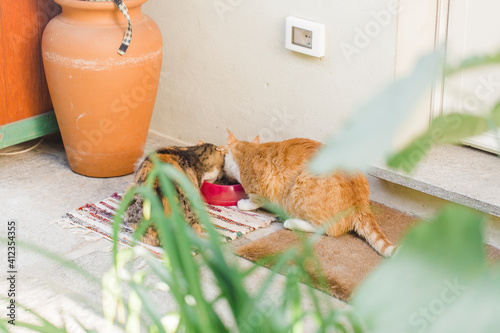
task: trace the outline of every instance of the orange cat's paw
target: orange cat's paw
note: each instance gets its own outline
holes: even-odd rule
[[[242,199],[238,201],[237,204],[238,209],[245,211],[249,211],[257,209],[261,207],[257,204],[256,204],[249,199]]]
[[[284,223],[284,228],[290,230],[300,231],[313,233],[317,231],[317,228],[308,222],[300,219],[287,219]]]

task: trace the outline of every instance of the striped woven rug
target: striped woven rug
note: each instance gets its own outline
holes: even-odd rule
[[[233,206],[220,206],[206,205],[212,223],[218,232],[228,240],[233,240],[257,229],[267,227],[277,218],[273,215],[265,212],[252,212],[242,211]],[[68,222],[79,227],[84,228],[110,240],[112,239],[112,230],[113,218],[118,208],[123,194],[114,193],[113,195],[99,202],[87,204],[65,215],[62,222]],[[141,242],[138,243],[133,240],[133,230],[125,223],[123,223],[119,237],[122,244],[132,246],[139,244],[149,250],[157,257],[161,258],[163,254],[162,248],[150,246]]]

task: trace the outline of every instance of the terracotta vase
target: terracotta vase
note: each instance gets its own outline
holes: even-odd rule
[[[141,5],[148,0],[123,0],[128,7],[133,27],[133,36],[128,50],[123,57],[116,52],[121,44],[128,22],[112,2],[91,2],[76,0],[55,0],[62,8],[62,13],[50,21],[43,34],[42,45],[43,61],[50,93],[71,169],[80,174],[95,177],[113,177],[131,173],[137,160],[142,156],[149,128],[160,76],[162,57],[162,37],[159,29],[153,20],[141,12]]]

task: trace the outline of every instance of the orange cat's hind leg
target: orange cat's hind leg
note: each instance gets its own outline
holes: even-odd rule
[[[330,236],[337,237],[346,234],[352,230],[352,226],[351,219],[347,218],[344,218],[337,221],[330,221],[326,223],[331,223],[331,226],[326,230],[326,234]]]
[[[397,247],[392,244],[383,233],[376,221],[374,215],[370,212],[358,212],[353,216],[349,216],[333,223],[326,233],[330,236],[338,237],[351,231],[355,231],[360,236],[364,238],[372,248],[376,250],[381,256],[391,256],[395,251]]]

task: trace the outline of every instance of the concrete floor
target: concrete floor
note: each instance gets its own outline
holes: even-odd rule
[[[37,149],[23,154],[10,156],[0,156],[0,236],[6,237],[8,221],[15,221],[17,242],[16,265],[17,272],[16,301],[26,307],[34,310],[59,326],[63,320],[67,323],[70,332],[79,332],[78,328],[71,318],[76,318],[88,328],[94,328],[101,332],[122,331],[108,327],[102,318],[100,278],[111,266],[110,242],[106,240],[88,241],[81,235],[54,223],[66,213],[85,204],[103,199],[115,192],[124,191],[132,180],[132,175],[103,179],[86,177],[73,173],[68,166],[61,139],[57,136],[48,136]],[[56,254],[80,266],[94,276],[96,281],[92,282],[38,253],[37,249],[32,247],[39,247]],[[153,294],[153,300],[161,314],[166,313],[176,308],[168,294]],[[146,150],[173,144],[160,136],[150,134]],[[272,232],[282,225],[275,224],[271,227],[253,234],[237,242],[244,243]],[[16,321],[32,321],[31,316],[18,309]],[[3,277],[0,282],[1,297],[5,297],[9,286]],[[343,303],[329,297],[323,297],[323,302],[343,307]],[[267,269],[262,268],[257,271],[257,281],[268,274]],[[6,245],[1,243],[2,257],[6,258]],[[7,274],[7,262],[5,258],[2,267],[3,274]],[[250,265],[245,260],[237,258],[242,265]],[[5,152],[19,149],[23,146],[2,150]],[[3,310],[5,304],[2,299],[0,303]],[[283,279],[279,278],[276,283],[282,283]],[[271,293],[270,298],[279,298]],[[209,273],[205,277],[210,280]],[[256,288],[253,284],[250,289]]]

